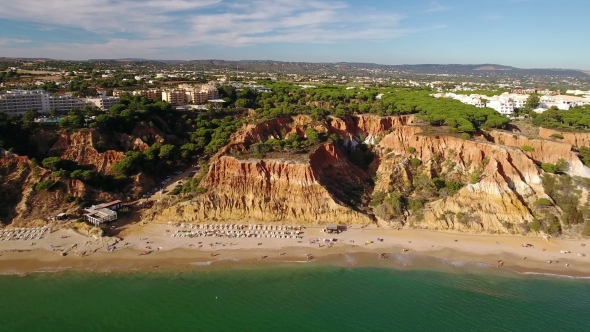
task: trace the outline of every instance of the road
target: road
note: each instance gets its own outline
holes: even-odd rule
[[[157,201],[170,193],[177,185],[177,181],[179,181],[183,184],[188,180],[187,176],[190,172],[194,171],[196,172],[195,176],[199,176],[201,169],[197,170],[199,171],[194,170],[194,167],[189,167],[179,175],[170,174],[169,176],[173,179],[171,181],[164,185],[161,184],[161,180],[156,186],[161,186],[164,190],[164,194],[159,191],[147,198],[143,198],[142,201]]]

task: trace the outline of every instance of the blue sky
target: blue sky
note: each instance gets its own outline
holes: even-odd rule
[[[153,59],[199,59],[308,61],[313,62],[371,62],[385,64],[453,63],[468,64],[493,63],[528,68],[566,68],[590,70],[590,44],[588,40],[590,4],[587,0],[440,0],[434,1],[404,0],[187,0],[3,0],[0,6],[0,56],[17,57],[47,57],[61,59],[117,58],[129,57]]]

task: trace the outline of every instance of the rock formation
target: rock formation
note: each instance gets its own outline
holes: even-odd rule
[[[255,220],[267,222],[320,223],[370,223],[372,218],[349,207],[344,200],[355,195],[345,190],[357,191],[365,185],[368,176],[349,162],[336,147],[330,144],[325,144],[317,148],[311,155],[308,162],[301,162],[273,159],[250,159],[242,160],[229,156],[220,156],[211,166],[209,172],[200,185],[209,191],[192,201],[181,203],[165,210],[155,218],[164,221],[187,221],[192,222],[226,220]]]
[[[233,136],[231,141],[213,160],[209,171],[200,185],[208,191],[189,202],[184,202],[166,209],[154,218],[164,221],[181,221],[250,220],[307,223],[367,223],[376,220],[367,207],[367,196],[379,192],[386,196],[396,192],[404,192],[416,186],[415,182],[424,177],[431,181],[439,177],[464,185],[455,195],[437,196],[436,192],[420,211],[398,214],[397,218],[404,227],[499,233],[526,233],[534,221],[546,214],[559,216],[561,212],[556,206],[540,207],[535,203],[541,199],[551,200],[544,190],[541,177],[544,172],[538,165],[542,163],[555,163],[563,157],[570,165],[571,175],[589,176],[588,169],[579,160],[568,143],[544,139],[532,139],[495,130],[484,137],[466,140],[449,134],[437,135],[425,133],[412,116],[394,117],[360,116],[344,119],[333,118],[325,123],[317,123],[305,115],[292,118],[283,118],[253,125],[246,125]],[[336,134],[344,140],[339,143],[326,143],[318,147],[304,160],[284,153],[280,158],[273,155],[264,159],[242,158],[233,154],[245,153],[252,144],[265,141],[271,138],[281,140],[294,133],[301,136],[310,126],[327,135]],[[351,162],[341,148],[358,145],[362,140],[373,147],[376,157],[368,170],[360,169]],[[528,152],[521,149],[525,144],[534,149]]]
[[[100,141],[107,141],[106,138],[102,137],[98,131],[92,130],[86,130],[84,131],[71,132],[67,131],[62,132],[54,146],[50,149],[50,153],[60,156],[61,158],[74,161],[81,165],[89,165],[94,167],[97,172],[106,174],[113,173],[112,169],[115,163],[121,160],[125,157],[123,152],[111,150],[101,153],[96,150],[96,143]]]

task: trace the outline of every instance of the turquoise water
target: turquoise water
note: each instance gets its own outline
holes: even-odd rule
[[[142,272],[126,274],[99,274],[75,272],[37,274],[24,277],[14,276],[0,276],[0,331],[590,331],[590,281],[579,280],[491,275],[487,273],[452,273],[371,268],[352,268],[329,266],[282,266],[260,269],[238,269],[212,270],[205,268],[192,272]]]

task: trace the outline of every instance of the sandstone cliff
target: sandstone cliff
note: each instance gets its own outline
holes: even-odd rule
[[[156,219],[164,221],[205,221],[228,220],[234,221],[252,220],[269,222],[273,221],[316,224],[321,223],[371,223],[370,217],[352,209],[344,200],[358,198],[358,191],[362,192],[368,176],[348,162],[336,147],[327,143],[317,148],[310,156],[310,162],[304,163],[282,160],[267,159],[263,160],[251,159],[241,160],[228,156],[222,156],[213,163],[201,186],[208,189],[207,193],[198,197],[192,201],[179,204],[163,211]]]
[[[124,158],[124,153],[112,150],[100,153],[96,148],[96,142],[108,140],[97,131],[93,130],[86,130],[84,131],[71,132],[67,131],[62,132],[57,141],[50,150],[50,152],[63,158],[74,161],[81,165],[88,165],[93,167],[98,173],[108,174],[113,172],[112,168],[114,164]]]
[[[333,118],[320,124],[305,116],[282,118],[243,127],[233,136],[230,143],[213,159],[209,172],[200,185],[208,191],[191,201],[172,206],[153,218],[164,221],[183,221],[248,220],[308,223],[367,223],[375,220],[367,199],[371,195],[378,195],[389,204],[390,219],[379,219],[392,226],[494,233],[528,233],[533,223],[561,216],[562,211],[554,205],[538,205],[539,200],[552,201],[543,188],[541,163],[555,163],[563,157],[570,165],[570,175],[588,176],[588,170],[573,152],[571,143],[544,139],[532,139],[499,131],[467,140],[448,134],[426,134],[412,116],[394,117],[360,116],[344,119]],[[312,151],[307,159],[287,154],[269,156],[264,160],[231,156],[237,152],[247,152],[252,144],[270,139],[284,139],[292,133],[301,136],[310,126],[327,135],[338,134],[342,141],[323,144]],[[342,150],[357,147],[362,141],[370,146],[376,157],[368,169],[361,169],[353,164]],[[395,205],[400,196],[421,209],[405,207],[400,211]],[[436,189],[434,183],[458,187],[456,192]],[[526,145],[531,146],[534,151],[526,152],[520,148]],[[376,201],[374,206],[382,206],[381,201]]]
[[[48,189],[37,191],[35,187],[37,183],[51,178],[50,171],[34,165],[27,157],[14,157],[10,158],[0,158],[0,188],[0,223],[10,223],[14,226],[27,226],[46,223],[48,217],[64,212],[76,214],[79,210],[75,200],[83,199],[108,200],[112,198],[109,194],[97,191],[80,181],[72,179],[61,180]]]
[[[501,143],[505,145],[520,148],[524,146],[529,146],[533,148],[533,151],[527,151],[526,154],[535,161],[542,163],[550,163],[555,164],[560,159],[566,160],[570,166],[568,173],[579,176],[586,177],[590,177],[590,169],[584,166],[583,164],[574,152],[572,152],[572,144],[567,140],[563,140],[566,142],[558,142],[553,140],[541,139],[530,139],[525,136],[496,131],[492,131],[490,135],[496,143]],[[578,134],[577,139],[571,141],[579,142],[586,137]],[[573,133],[572,138],[576,137]]]
[[[587,146],[585,147],[590,147],[590,133],[581,133],[561,132],[549,129],[543,128],[539,128],[539,136],[546,139],[552,139],[558,141],[562,141],[576,147]],[[564,137],[563,139],[552,137],[555,133]]]

